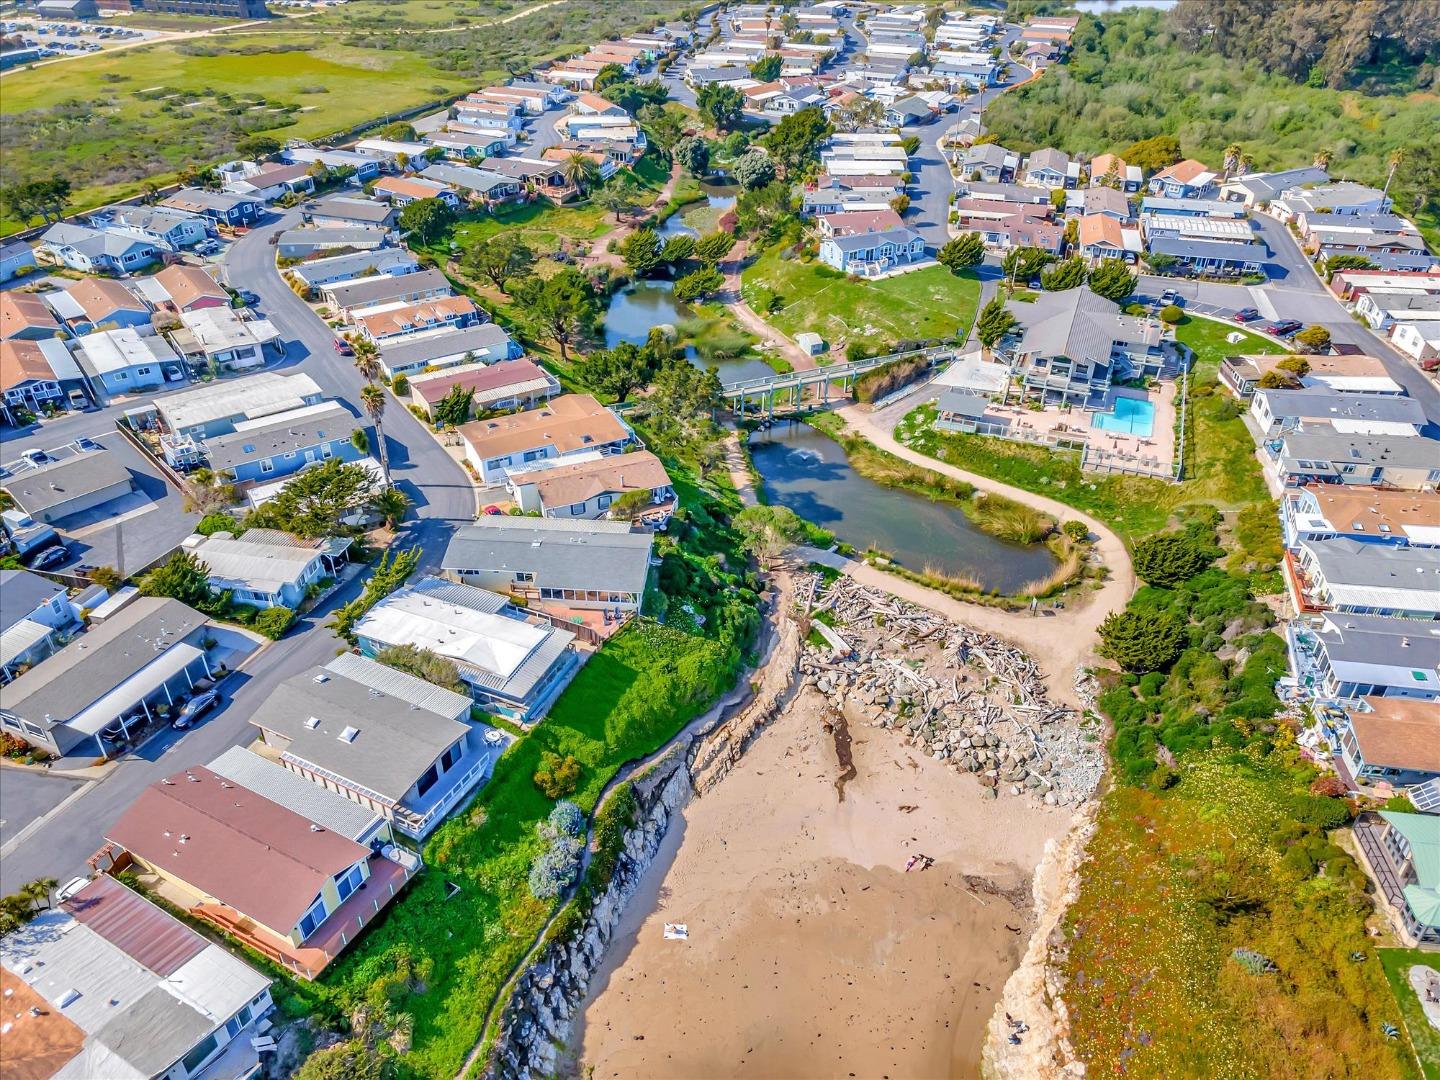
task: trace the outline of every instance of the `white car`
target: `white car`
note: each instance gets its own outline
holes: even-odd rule
[[[220,242],[213,238],[209,238],[200,242],[195,246],[194,251],[200,255],[211,255],[217,253],[221,248]]]
[[[90,878],[81,876],[70,879],[58,888],[55,894],[55,903],[62,903],[90,883]]]

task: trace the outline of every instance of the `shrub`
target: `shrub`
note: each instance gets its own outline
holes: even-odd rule
[[[1172,326],[1179,323],[1184,316],[1183,310],[1177,305],[1171,304],[1163,307],[1158,314],[1162,322]]]
[[[1078,543],[1088,541],[1090,534],[1089,528],[1085,523],[1078,520],[1064,522],[1063,531],[1070,539]]]
[[[197,524],[194,530],[200,535],[209,536],[217,532],[229,532],[236,536],[243,533],[244,529],[240,522],[230,514],[218,511],[213,511],[203,516]]]
[[[1336,775],[1326,775],[1317,778],[1310,786],[1310,794],[1315,796],[1332,798],[1345,796],[1348,790],[1344,781]]]
[[[1101,644],[1099,653],[1118,662],[1127,670],[1138,674],[1165,669],[1179,656],[1186,644],[1185,623],[1178,615],[1169,611],[1128,609],[1108,616],[1100,626]]]
[[[1197,536],[1186,533],[1170,533],[1153,536],[1135,545],[1134,564],[1137,575],[1148,584],[1159,587],[1171,587],[1189,579],[1207,568],[1216,556],[1215,550]]]
[[[581,774],[581,765],[572,754],[563,758],[551,751],[545,751],[541,757],[540,764],[533,777],[536,787],[549,798],[559,799],[572,793],[578,788]]]
[[[574,882],[577,875],[582,847],[580,841],[570,835],[558,835],[532,865],[528,879],[528,886],[533,896],[540,900],[554,899]]]
[[[579,835],[584,830],[586,819],[584,813],[574,803],[567,800],[560,800],[553,808],[548,818],[548,826],[557,834]]]
[[[260,610],[253,620],[254,630],[273,640],[279,640],[297,618],[295,611],[282,605],[276,605]]]

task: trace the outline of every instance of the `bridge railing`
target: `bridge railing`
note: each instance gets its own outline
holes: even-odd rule
[[[834,365],[725,383],[721,389],[725,397],[732,397],[807,384],[840,380],[864,373],[894,361],[922,356],[933,361],[943,356],[952,355],[959,351],[953,346],[941,346],[882,355],[840,365]]]

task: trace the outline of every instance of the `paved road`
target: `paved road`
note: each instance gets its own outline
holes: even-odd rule
[[[256,734],[246,721],[282,679],[332,658],[345,644],[323,625],[330,611],[359,592],[359,580],[350,583],[318,610],[300,621],[282,642],[270,646],[222,686],[227,704],[198,727],[184,733],[167,731],[85,791],[3,853],[3,893],[34,877],[51,876],[62,880],[84,870],[84,860],[101,846],[105,830],[148,784],[179,769],[208,761],[229,747],[250,742]],[[333,351],[331,330],[279,278],[269,237],[294,223],[294,211],[273,218],[232,245],[227,258],[227,280],[260,295],[260,310],[275,324],[286,347],[286,358],[273,370],[308,373],[324,391],[356,412],[361,380],[351,361]],[[414,511],[399,544],[423,546],[422,569],[436,569],[454,528],[475,518],[475,493],[467,475],[410,413],[391,397],[383,420],[394,483],[410,497]],[[36,439],[47,446],[112,429],[119,406],[71,416],[44,426]],[[5,826],[10,838],[26,826],[19,816],[59,802],[71,792],[60,777],[36,777],[67,789],[58,797],[39,793],[21,802],[17,819]]]

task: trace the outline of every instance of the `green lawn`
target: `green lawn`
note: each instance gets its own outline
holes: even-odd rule
[[[624,762],[653,752],[730,684],[735,662],[721,643],[646,621],[624,631],[590,659],[547,717],[508,751],[471,809],[447,821],[426,844],[427,871],[361,941],[322,977],[319,994],[346,1008],[362,1000],[390,1000],[396,1010],[414,1016],[414,1048],[405,1060],[408,1075],[437,1078],[453,1076],[480,1035],[485,1012],[514,965],[527,950],[554,907],[529,895],[528,868],[543,846],[534,829],[555,804],[535,787],[532,778],[544,750],[577,757],[583,768],[580,788],[571,798],[588,812],[608,779]],[[394,985],[394,972],[412,972],[413,982]],[[448,882],[460,886],[459,894],[447,899]]]
[[[279,138],[314,138],[344,130],[387,111],[401,111],[473,86],[476,78],[442,70],[411,53],[376,51],[297,35],[242,36],[204,39],[206,49],[225,50],[216,55],[185,55],[190,43],[165,44],[68,61],[61,79],[55,67],[6,76],[0,113],[6,146],[5,182],[62,174],[71,178],[76,209],[139,193],[147,180],[162,186],[184,165],[222,160],[246,132],[265,131]],[[0,228],[12,233],[20,224],[8,220]]]
[[[1171,516],[1185,506],[1204,503],[1231,511],[1270,501],[1254,455],[1254,445],[1235,402],[1217,386],[1216,375],[1221,358],[1227,354],[1284,352],[1282,346],[1219,322],[1186,318],[1177,328],[1176,337],[1195,352],[1187,437],[1185,482],[1176,485],[1144,477],[1081,473],[1078,452],[1063,452],[977,435],[938,433],[932,429],[933,405],[915,410],[897,428],[897,437],[913,448],[964,469],[1058,499],[1103,519],[1129,541],[1162,529]],[[1244,332],[1244,340],[1232,345],[1224,339],[1231,332]]]
[[[871,352],[883,352],[901,340],[947,339],[968,332],[977,308],[980,282],[970,275],[957,276],[939,265],[877,282],[854,281],[816,261],[782,258],[786,244],[766,250],[743,272],[742,291],[747,303],[788,336],[807,331],[819,333],[829,345],[859,343]],[[782,307],[771,313],[771,300],[779,296]]]
[[[1408,981],[1408,972],[1411,966],[1418,964],[1440,971],[1440,954],[1413,949],[1380,949],[1378,954],[1387,979],[1394,993],[1410,1039],[1427,1080],[1440,1080],[1440,1032],[1426,1018],[1416,995]]]

